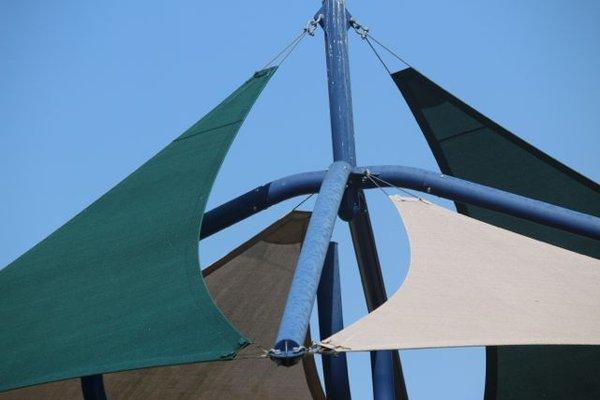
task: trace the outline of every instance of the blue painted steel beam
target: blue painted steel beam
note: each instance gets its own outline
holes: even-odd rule
[[[349,224],[350,231],[359,268],[368,311],[370,312],[377,308],[387,300],[387,296],[371,223],[366,200],[364,193],[361,189],[358,193],[360,205],[360,210]],[[386,398],[395,395],[395,399],[401,400],[408,399],[399,353],[395,351],[388,351],[371,352],[371,367],[373,379],[373,391],[375,399]]]
[[[320,334],[322,340],[342,330],[344,326],[342,309],[341,288],[339,271],[338,250],[338,246],[336,242],[331,242],[328,249],[317,293],[318,310]],[[337,355],[327,354],[322,354],[323,373],[327,398],[333,400],[350,400],[351,396],[348,375],[346,353]]]
[[[283,365],[292,365],[307,352],[303,344],[307,331],[310,317],[316,296],[322,270],[337,215],[352,167],[348,163],[341,161],[336,161],[330,167],[323,181],[310,219],[305,237],[298,259],[296,269],[282,318],[274,347],[270,350],[269,355],[275,361]]]
[[[346,8],[345,0],[324,0],[320,12],[323,16],[321,23],[324,33],[324,37],[328,84],[329,104],[333,155],[334,161],[344,161],[355,167],[356,161],[352,101],[348,43],[348,30],[350,26],[350,15]],[[342,219],[346,221],[352,220],[358,211],[359,207],[356,188],[349,187],[346,191],[339,214]]]
[[[600,218],[595,217],[532,199],[438,173],[431,172],[414,168],[393,166],[380,166],[358,169],[354,172],[360,173],[367,171],[394,185],[414,189],[456,201],[462,202],[511,215],[580,235],[600,240]]]
[[[318,192],[327,171],[318,171],[316,172],[300,173],[276,180],[254,189],[204,214],[202,224],[200,239],[210,236],[215,233],[247,218],[271,206],[300,195],[312,194]]]
[[[82,377],[80,379],[81,384],[83,399],[86,400],[105,400],[107,399],[104,386],[102,374],[98,374]]]
[[[356,158],[354,140],[354,132],[349,60],[348,53],[348,37],[347,32],[350,27],[348,16],[344,0],[324,0],[321,12],[324,17],[322,22],[325,38],[325,48],[327,68],[329,101],[330,109],[331,130],[334,161],[344,161],[356,167]]]
[[[396,186],[433,194],[454,201],[458,201],[515,216],[584,236],[600,240],[600,222],[599,218],[500,190],[441,174],[416,168],[401,166],[373,166],[355,168],[350,180],[356,185],[364,189],[375,188],[374,184],[364,176],[367,170]],[[273,205],[301,194],[316,193],[321,185],[325,171],[318,171],[299,174],[277,180],[253,190],[206,213],[203,220],[201,238],[209,236],[206,232],[211,234],[251,216]],[[274,195],[254,196],[255,192],[264,187],[270,187],[272,185],[277,188]],[[219,216],[232,215],[236,218],[226,218],[226,224]],[[381,182],[380,186],[387,186]]]
[[[377,368],[372,368],[373,393],[376,400],[395,400],[397,395],[396,390],[396,385],[393,383],[395,379],[395,372],[392,354],[394,352],[388,351],[375,351],[370,353],[372,366],[377,366]],[[403,391],[405,392],[405,388],[403,387]],[[404,398],[408,398],[406,394]]]
[[[351,236],[360,273],[367,304],[367,308],[369,312],[373,311],[387,300],[387,296],[385,290],[384,282],[379,263],[377,248],[371,245],[371,240],[374,240],[373,230],[369,216],[364,192],[361,189],[359,198],[362,206],[360,211],[349,224]]]
[[[355,167],[356,163],[349,56],[347,32],[350,27],[350,14],[346,8],[345,0],[325,0],[322,7],[326,54],[332,140],[334,160],[343,159]],[[348,221],[357,258],[367,304],[382,304],[386,299],[385,288],[381,273],[374,235],[372,231],[368,209],[363,191],[351,184],[345,194],[339,215],[343,220]],[[387,397],[392,390],[394,385],[398,387],[398,392],[405,393],[404,380],[401,374],[400,359],[396,351],[394,358],[395,381],[385,382],[381,379],[373,383],[375,399]],[[375,363],[371,365],[373,370],[388,367],[379,361],[384,357],[372,358]],[[382,279],[367,279],[372,276]],[[406,398],[399,396],[398,400]]]

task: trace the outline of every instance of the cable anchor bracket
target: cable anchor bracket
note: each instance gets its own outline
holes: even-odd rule
[[[315,35],[315,32],[324,16],[323,14],[319,14],[314,18],[309,20],[304,28],[304,32],[308,33],[308,35],[313,36]]]
[[[355,19],[352,16],[349,21],[350,25],[362,39],[367,39],[369,36],[369,28],[363,25]]]

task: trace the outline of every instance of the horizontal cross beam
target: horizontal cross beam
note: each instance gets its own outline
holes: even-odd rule
[[[465,203],[511,215],[576,234],[600,240],[600,218],[493,188],[435,172],[403,166],[375,166],[353,168],[349,184],[365,189],[372,189],[376,186],[371,179],[367,179],[368,174],[379,178],[388,183],[380,183],[382,187],[392,185],[428,193],[451,200]],[[297,196],[318,192],[325,175],[325,170],[298,174],[279,179],[252,190],[204,214],[200,239],[207,237],[225,228],[243,220],[269,207]]]

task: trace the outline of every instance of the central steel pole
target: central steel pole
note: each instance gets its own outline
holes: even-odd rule
[[[320,12],[323,16],[321,23],[324,31],[328,82],[332,143],[334,161],[343,161],[356,167],[356,161],[348,44],[348,30],[350,26],[350,15],[347,10],[345,0],[324,0],[322,8]],[[364,193],[359,189],[349,185],[340,209],[339,215],[349,223],[369,311],[382,304],[386,299],[386,295]],[[373,352],[371,358],[374,396],[376,400],[396,400],[405,398],[406,394],[398,352]]]
[[[338,255],[338,244],[331,241],[327,254],[317,294],[320,338],[325,339],[342,330],[344,328]],[[327,354],[322,354],[323,374],[327,398],[331,400],[350,400],[351,396],[347,365],[347,358],[345,353],[335,355]]]
[[[326,56],[329,94],[331,129],[334,161],[344,161],[355,167],[356,163],[354,136],[354,131],[348,50],[348,36],[347,32],[350,27],[350,23],[344,0],[325,0],[323,4],[323,27],[325,35]]]

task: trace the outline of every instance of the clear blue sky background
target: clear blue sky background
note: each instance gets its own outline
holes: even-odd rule
[[[0,264],[5,266],[114,185],[218,103],[289,41],[320,6],[320,1],[106,1],[100,2],[4,0],[0,7]],[[596,181],[600,174],[598,159],[600,115],[600,3],[592,0],[560,1],[352,1],[349,10],[378,37],[435,81],[521,137]],[[209,205],[214,206],[264,182],[292,173],[325,168],[331,162],[331,153],[322,31],[306,39],[271,81],[237,138],[217,180]],[[364,43],[352,33],[351,50],[358,164],[399,164],[437,170],[437,166],[402,97]],[[481,399],[484,381],[484,353],[482,348],[402,351],[402,360],[411,399]],[[395,292],[406,273],[409,256],[401,222],[386,198],[376,190],[368,194],[388,291]],[[202,265],[207,265],[295,206],[297,199],[278,206],[201,243]],[[346,225],[339,220],[334,239],[340,242],[345,322],[353,322],[366,312],[356,265]],[[350,355],[352,388],[356,400],[371,397],[368,355]],[[391,58],[385,58],[394,70],[403,67]],[[452,208],[448,201],[435,201]]]

